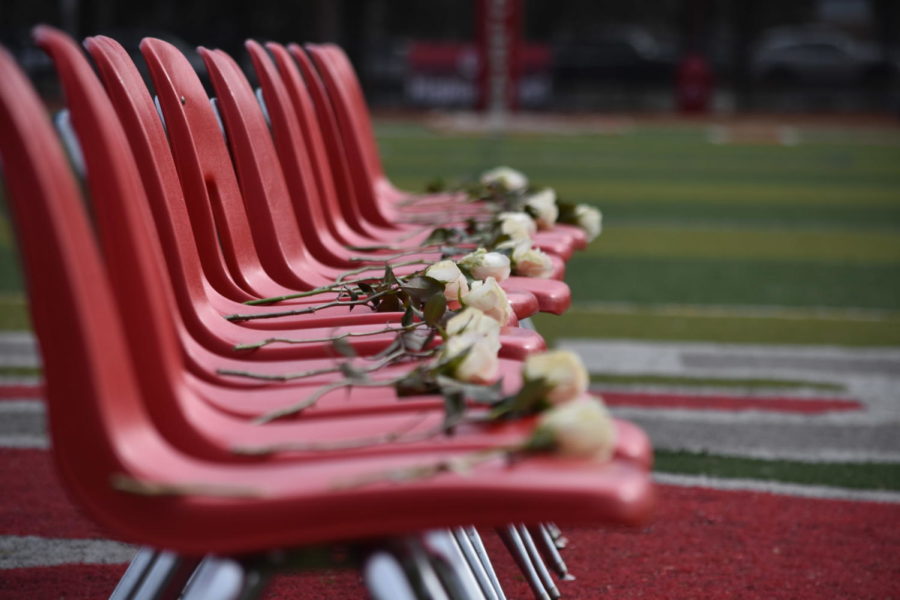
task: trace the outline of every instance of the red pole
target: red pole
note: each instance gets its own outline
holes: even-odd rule
[[[521,67],[520,50],[522,40],[523,0],[476,0],[476,43],[479,59],[478,97],[477,108],[486,111],[492,115],[501,115],[517,106],[518,102],[518,85]]]

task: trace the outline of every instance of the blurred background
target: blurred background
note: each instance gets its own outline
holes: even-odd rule
[[[900,46],[898,40],[900,5],[893,0],[640,0],[629,2],[584,0],[508,0],[499,3],[514,12],[510,26],[513,82],[512,104],[525,109],[547,111],[681,111],[727,113],[735,111],[900,111]],[[358,69],[372,106],[396,108],[472,108],[479,104],[479,74],[484,66],[479,49],[486,15],[497,2],[446,0],[308,0],[304,2],[179,0],[127,3],[110,0],[4,0],[0,6],[0,40],[19,54],[20,59],[37,79],[50,67],[45,57],[27,44],[29,28],[38,21],[54,24],[77,36],[108,33],[134,48],[144,35],[165,37],[186,48],[202,43],[240,54],[242,40],[248,37],[281,40],[337,42],[347,50]]]
[[[604,213],[604,234],[566,264],[574,305],[564,316],[539,315],[534,321],[549,343],[576,349],[588,361],[594,390],[603,394],[614,413],[643,425],[654,441],[657,477],[686,486],[699,474],[709,486],[734,478],[750,489],[770,489],[776,482],[900,493],[900,148],[900,0],[308,0],[303,2],[180,0],[123,3],[112,0],[0,0],[0,41],[12,50],[54,108],[61,106],[50,61],[29,43],[30,27],[44,21],[80,37],[107,32],[128,47],[141,67],[137,45],[143,36],[165,37],[203,66],[192,50],[198,44],[226,49],[250,70],[242,45],[245,38],[338,43],[348,52],[365,87],[387,173],[399,187],[420,192],[438,176],[452,184],[501,163],[524,171],[535,185],[553,186],[562,200],[595,205]],[[882,598],[891,575],[874,558],[897,556],[896,531],[874,512],[866,525],[840,538],[834,513],[819,517],[813,500],[796,512],[772,510],[762,522],[717,515],[710,500],[686,512],[667,489],[660,522],[690,524],[677,558],[642,561],[651,575],[635,575],[634,564],[599,572],[626,591],[636,580],[659,583],[654,597],[695,597],[698,573],[720,574],[705,586],[735,596]],[[0,200],[0,349],[30,327],[13,236]],[[39,360],[0,360],[0,387],[41,381]],[[607,538],[591,546],[617,552],[635,539],[613,543]],[[738,521],[749,530],[746,540],[723,531]],[[778,531],[771,546],[756,542],[760,530]],[[848,588],[825,582],[846,574],[856,577]],[[818,531],[828,540],[805,553]],[[831,550],[847,553],[832,562],[821,557]],[[698,567],[683,567],[682,556],[695,556]],[[729,495],[722,503],[744,507]]]

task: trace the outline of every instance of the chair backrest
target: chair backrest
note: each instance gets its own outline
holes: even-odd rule
[[[165,448],[148,423],[120,314],[74,178],[44,108],[30,84],[5,50],[0,50],[0,157],[23,263],[34,329],[42,347],[49,429],[53,442],[53,455],[66,487],[94,519],[124,535],[149,507],[145,499],[124,496],[110,486],[113,475],[130,473],[134,460],[152,456],[165,457]],[[51,35],[53,30],[40,28],[38,36]]]
[[[257,98],[243,73],[232,58],[225,51],[200,48],[199,52],[205,63],[217,96],[220,114],[224,123],[247,212],[262,260],[275,279],[286,285],[303,285],[303,280],[297,273],[320,273],[326,269],[308,252],[297,219],[308,219],[308,214],[296,215],[271,134]],[[323,282],[305,282],[313,288]]]
[[[360,114],[367,114],[368,109],[364,104],[360,107],[355,106],[341,78],[337,76],[326,54],[315,45],[309,44],[305,48],[327,93],[335,115],[338,126],[344,139],[344,148],[353,177],[360,209],[373,222],[390,224],[390,217],[379,200],[375,186],[377,167],[372,164],[373,154],[377,157],[377,149],[372,153],[365,142],[365,136],[360,133],[365,129],[357,120]]]
[[[165,266],[159,241],[152,229],[152,219],[134,159],[108,96],[78,46],[65,33],[42,26],[35,33],[36,42],[50,55],[56,66],[85,160],[88,186],[108,277],[114,292],[131,359],[136,366],[135,374],[156,431],[163,433],[170,444],[196,455],[217,456],[221,451],[196,435],[190,408],[198,401],[186,381],[185,352],[200,350],[182,325],[170,282],[164,273]]]
[[[353,120],[355,138],[364,154],[365,162],[369,177],[374,180],[385,176],[368,107],[360,84],[352,65],[347,56],[340,47],[334,44],[306,44],[306,48],[326,82],[329,78],[336,84],[336,88],[340,93],[332,101],[344,103]]]
[[[303,146],[295,151],[307,156],[318,193],[318,199],[325,216],[326,226],[340,243],[352,244],[360,234],[354,231],[347,220],[353,218],[344,214],[342,204],[338,199],[334,172],[326,148],[322,130],[317,120],[314,107],[296,64],[284,46],[270,42],[265,46],[271,53],[277,68],[278,78],[272,77],[268,71],[257,66],[257,75],[266,93],[269,80],[278,79],[283,83],[288,95],[289,105],[285,106],[285,112],[293,114],[299,127]],[[263,49],[250,42],[247,47],[255,64],[265,65],[264,59],[268,59]],[[282,101],[280,94],[271,94],[267,103],[278,103]],[[280,138],[276,134],[275,138],[281,154],[282,150]]]
[[[225,141],[202,84],[185,56],[171,44],[157,39],[145,39],[141,45],[165,119],[166,129],[186,199],[191,210],[194,232],[205,241],[200,248],[202,261],[219,260],[219,255],[210,251],[216,244],[220,244],[231,278],[246,291],[256,296],[272,281],[261,263],[250,227],[237,179]]]
[[[129,343],[141,366],[138,375],[148,393],[162,395],[183,367],[179,342],[173,321],[178,314],[169,280],[165,275],[165,266],[137,168],[121,126],[104,90],[80,49],[71,38],[59,31],[44,27],[35,32],[36,43],[51,56],[60,78],[73,124],[81,145],[99,238],[119,305],[126,320]]]
[[[292,105],[287,86],[263,47],[251,39],[245,43],[261,86],[261,92],[269,118],[272,135],[295,209],[304,237],[312,252],[329,258],[332,263],[343,260],[339,249],[334,246],[341,243],[335,236],[340,233],[337,224],[341,217],[339,210],[326,213],[328,201],[323,194],[323,180],[330,179],[331,173],[327,163],[314,167],[309,147],[314,144],[303,139],[309,135],[310,128],[303,123]],[[333,183],[329,182],[330,187],[324,193],[331,193],[333,202]],[[316,127],[317,142],[321,145],[321,135]],[[324,173],[315,173],[316,167],[326,169]]]
[[[327,93],[315,69],[301,47],[296,44],[290,44],[287,49],[298,65],[314,108],[317,121],[321,129],[326,151],[333,171],[334,181],[345,217],[354,230],[363,235],[367,235],[367,222],[369,215],[362,212],[361,207],[364,203],[356,196],[361,192],[354,181],[352,168],[347,160],[346,143]]]
[[[212,287],[227,297],[239,300],[248,300],[253,297],[235,284],[227,270],[221,249],[216,238],[203,234],[214,228],[199,228],[199,237],[195,235],[191,222],[215,222],[210,205],[202,201],[186,202],[170,146],[156,107],[139,71],[129,55],[119,43],[108,37],[98,36],[85,39],[85,46],[94,60],[107,92],[126,132],[129,143],[136,158],[143,184],[157,224],[157,230],[166,252],[170,271],[177,276],[172,279],[184,281],[181,292],[195,299],[208,293],[203,284],[203,277],[207,278]],[[203,247],[203,255],[212,259],[202,260],[198,247]]]

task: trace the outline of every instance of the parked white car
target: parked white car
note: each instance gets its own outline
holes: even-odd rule
[[[830,30],[788,29],[773,29],[757,43],[751,59],[751,74],[758,80],[775,84],[875,84],[885,82],[897,73],[896,65],[881,58],[876,46],[859,42],[841,32]]]

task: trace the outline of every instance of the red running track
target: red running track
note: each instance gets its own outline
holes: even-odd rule
[[[599,598],[644,599],[702,598],[707,599],[758,598],[772,599],[869,598],[900,598],[900,505],[787,497],[761,493],[661,486],[656,522],[641,531],[577,529],[566,532],[571,542],[564,555],[578,580],[561,585],[565,600],[591,600]],[[0,518],[0,535],[33,535],[60,538],[100,538],[103,534],[76,512],[57,483],[46,451],[0,449],[0,481],[4,481]],[[70,565],[66,566],[0,570],[0,599],[107,598],[125,566]],[[365,597],[355,572],[327,571],[277,578],[266,598],[351,600]],[[497,540],[490,533],[485,538],[510,598],[529,599],[529,592]]]
[[[604,391],[593,387],[592,391],[602,396],[606,404],[613,407],[629,407],[669,409],[744,411],[752,410],[771,412],[810,414],[819,414],[838,411],[858,411],[864,409],[864,405],[855,400],[840,398],[815,398],[780,396],[776,397],[728,395],[697,395],[687,394]]]

